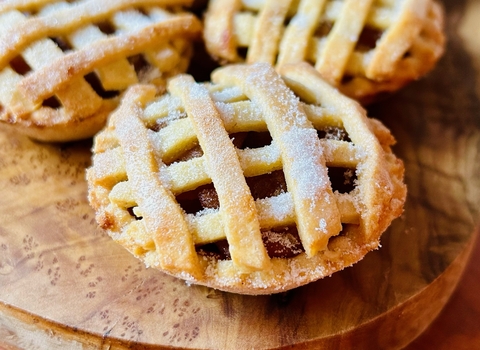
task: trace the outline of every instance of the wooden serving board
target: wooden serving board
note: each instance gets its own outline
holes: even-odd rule
[[[86,198],[85,168],[89,166],[91,141],[60,145],[40,144],[0,127],[0,349],[97,349],[210,348],[221,349],[305,347],[332,349],[354,349],[401,348],[408,344],[428,326],[446,303],[461,275],[474,242],[480,212],[480,54],[472,12],[480,17],[479,1],[452,1],[445,2],[448,12],[448,50],[435,71],[425,78],[386,100],[369,108],[369,114],[383,120],[399,141],[394,151],[405,161],[409,193],[404,215],[395,221],[382,238],[382,247],[354,266],[325,279],[283,294],[253,297],[225,293],[198,286],[192,286],[144,266],[97,228]],[[467,16],[472,28],[465,30]]]

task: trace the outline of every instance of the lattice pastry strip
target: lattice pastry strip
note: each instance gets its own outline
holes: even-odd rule
[[[117,112],[113,114],[107,127],[95,137],[93,165],[87,172],[90,202],[97,211],[97,221],[113,238],[148,265],[195,283],[247,294],[265,294],[289,289],[328,275],[361,259],[368,251],[377,247],[380,235],[395,217],[400,215],[405,197],[402,163],[391,153],[390,146],[395,140],[380,122],[366,118],[364,110],[324,82],[310,65],[284,66],[282,79],[269,65],[257,64],[249,66],[228,66],[213,72],[212,83],[196,84],[191,77],[183,75],[170,80],[167,94],[156,98],[150,87],[137,86],[129,90]],[[348,190],[341,190],[334,184],[335,170],[344,168],[356,179]],[[171,254],[176,238],[181,248]],[[270,142],[261,139],[267,133],[271,138]],[[197,198],[201,207],[195,207]]]
[[[443,25],[443,14],[439,5],[434,0],[396,0],[392,1],[372,0],[307,0],[263,1],[218,0],[210,2],[205,18],[204,34],[208,51],[223,63],[245,61],[249,63],[266,62],[278,66],[305,61],[313,64],[323,77],[351,97],[367,102],[379,93],[393,91],[431,70],[443,51],[444,44]]]
[[[3,107],[0,120],[13,125],[31,137],[51,141],[63,141],[88,137],[96,133],[103,125],[107,116],[118,104],[120,94],[131,85],[140,82],[156,84],[160,91],[164,89],[167,77],[186,71],[191,54],[191,41],[201,31],[201,25],[194,15],[176,10],[182,5],[191,4],[189,0],[182,1],[164,0],[116,0],[102,3],[92,0],[80,1],[10,1],[0,6],[0,83],[5,85],[0,101]]]
[[[176,273],[187,273],[198,278],[201,273],[194,249],[193,242],[181,210],[155,174],[162,165],[154,157],[148,138],[147,132],[140,120],[141,109],[132,103],[126,105],[115,115],[116,121],[116,133],[122,148],[128,180],[136,192],[135,197],[136,202],[141,210],[141,215],[150,218],[144,221],[146,230],[150,232],[156,245],[162,248],[157,250],[159,258],[159,264],[161,268]],[[146,92],[154,96],[154,91],[150,90]],[[130,97],[135,97],[132,93]]]
[[[378,212],[377,208],[389,204],[384,200],[391,200],[377,194],[376,188],[392,189],[392,185],[391,180],[385,160],[382,156],[383,154],[382,148],[375,134],[370,132],[369,123],[356,123],[357,115],[362,112],[357,104],[350,103],[345,103],[342,108],[338,113],[344,123],[344,127],[353,143],[364,152],[368,152],[368,156],[363,159],[362,164],[357,165],[357,176],[361,176],[364,179],[370,179],[370,181],[363,181],[358,187],[364,206],[362,210],[363,219],[360,223],[368,239],[371,233],[375,231],[374,227],[381,221],[382,212]],[[306,98],[313,98],[313,104],[328,105],[339,101],[339,99],[336,92],[328,87],[326,82],[319,79],[309,79],[308,74],[308,70],[297,68],[300,66],[283,66],[280,71],[287,82],[292,81],[289,85],[297,94]],[[297,81],[302,81],[301,85],[296,84]],[[322,91],[322,94],[316,94],[316,91]]]
[[[224,127],[218,112],[206,89],[194,83],[193,78],[184,76],[174,79],[170,84],[169,89],[173,95],[180,96],[183,103],[193,125],[200,145],[205,155],[205,167],[213,182],[218,196],[226,236],[230,246],[230,254],[234,263],[249,270],[263,270],[269,268],[269,260],[260,235],[260,228],[254,202],[249,189],[245,181],[243,173],[233,145]],[[253,255],[244,256],[247,251]]]

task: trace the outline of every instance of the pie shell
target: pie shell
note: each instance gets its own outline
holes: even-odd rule
[[[250,65],[239,64],[220,68],[212,72],[212,83],[196,83],[189,75],[180,75],[169,82],[166,93],[158,97],[154,88],[147,85],[138,85],[129,89],[120,105],[110,118],[106,128],[94,138],[93,163],[87,172],[90,203],[95,210],[98,223],[110,236],[147,265],[192,283],[241,294],[269,294],[283,292],[331,275],[361,260],[368,252],[378,248],[381,235],[402,212],[406,194],[403,162],[392,153],[391,147],[395,141],[389,130],[379,121],[367,117],[366,112],[358,103],[342,94],[323,80],[317,71],[305,63],[284,66],[277,72],[268,64],[259,63]],[[282,226],[293,223],[297,226],[304,248],[303,252],[291,258],[268,258],[261,240],[260,228]],[[285,174],[288,191],[272,199],[252,199],[244,177],[267,173],[279,168],[279,163]],[[177,201],[176,195],[212,181],[218,194],[220,209],[207,209],[194,214],[186,214]],[[229,137],[232,132],[265,129],[266,124],[273,143],[258,149],[238,150]],[[328,166],[355,166],[357,179],[355,189],[344,195],[333,190],[327,176]],[[226,238],[233,259],[225,260],[199,253],[198,246]],[[334,125],[345,128],[351,141],[319,139],[314,128],[318,126]],[[204,154],[200,157],[179,161],[174,157],[199,142]]]
[[[336,86],[345,94],[366,105],[398,90],[410,82],[419,78],[431,71],[443,53],[445,44],[443,7],[434,0],[402,0],[384,1],[362,0],[346,1],[324,0],[303,0],[299,1],[283,0],[258,1],[212,0],[205,14],[204,37],[208,52],[222,64],[245,62],[264,62],[278,66],[300,62],[307,62],[313,65],[327,81]]]
[[[183,11],[180,6],[190,5],[191,0],[115,0],[100,2],[96,0],[82,1],[11,1],[0,3],[0,117],[0,121],[31,137],[42,141],[63,142],[93,137],[104,125],[107,117],[119,103],[122,94],[129,86],[140,83],[155,84],[160,91],[164,91],[167,78],[186,71],[192,54],[193,41],[201,36],[202,24],[194,15]],[[144,62],[143,68],[134,68],[134,59]],[[92,82],[85,77],[92,77],[99,82]]]

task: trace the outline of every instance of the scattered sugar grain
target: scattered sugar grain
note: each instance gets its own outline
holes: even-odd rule
[[[281,155],[279,148],[275,144],[273,140],[270,145],[266,146],[261,149],[254,149],[246,148],[252,151],[249,154],[253,162],[263,164],[271,164],[275,162],[280,159]]]
[[[217,110],[218,110],[225,125],[228,126],[233,124],[235,120],[235,111],[232,105],[228,103],[221,102],[217,102],[215,103]]]
[[[246,98],[242,91],[239,87],[235,86],[231,87],[228,87],[218,91],[215,91],[211,92],[211,95],[212,99],[218,102],[231,102],[243,100]]]
[[[303,250],[300,248],[294,248],[298,247],[299,241],[293,237],[290,233],[286,232],[264,231],[262,231],[262,236],[266,241],[268,243],[279,243],[280,246],[289,250],[294,254],[300,254]]]
[[[161,8],[157,7],[153,7],[149,10],[149,14],[150,18],[152,18],[154,22],[163,22],[175,16],[171,13]]]
[[[297,190],[299,195],[303,198],[311,198],[316,195],[315,190],[326,186],[328,180],[325,169],[317,166],[319,158],[323,158],[323,153],[314,129],[292,128],[293,129],[283,135],[287,142],[291,143],[292,147],[290,149],[289,156],[292,163],[290,176],[295,179],[298,185]]]
[[[276,196],[265,199],[258,200],[259,204],[263,203],[265,211],[259,211],[259,220],[260,222],[264,221],[268,218],[273,217],[276,222],[281,222],[286,221],[287,218],[293,215],[294,211],[293,201],[292,197],[290,193],[286,192]]]
[[[128,10],[115,13],[112,18],[112,22],[124,32],[129,33],[127,32],[132,32],[140,30],[150,25],[152,21],[147,17],[143,15],[139,12],[132,10]]]
[[[327,227],[327,223],[325,219],[323,218],[322,217],[319,221],[319,225],[314,229],[317,231],[319,231],[326,234],[328,233]]]
[[[167,94],[156,100],[147,105],[145,109],[143,114],[146,119],[150,119],[157,118],[160,123],[164,118],[173,119],[178,119],[186,116],[186,115],[182,107],[181,99],[179,97]]]
[[[205,216],[215,214],[219,212],[219,209],[217,208],[205,208],[201,210],[194,214],[195,217]]]

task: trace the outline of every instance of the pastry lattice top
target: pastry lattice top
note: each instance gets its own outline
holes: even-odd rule
[[[440,6],[431,0],[216,0],[209,3],[205,24],[205,38],[209,51],[223,61],[236,62],[243,60],[242,51],[247,48],[245,62],[266,62],[279,65],[304,61],[311,63],[327,81],[339,87],[348,95],[359,99],[366,98],[379,92],[394,90],[429,71],[443,51],[443,16]]]
[[[65,1],[1,1],[0,6],[0,100],[2,107],[1,119],[8,122],[42,127],[79,121],[100,113],[108,113],[117,103],[113,98],[132,84],[143,82],[164,86],[164,78],[185,71],[189,63],[190,49],[189,38],[201,31],[201,25],[193,15],[180,12],[180,7],[192,1],[157,0]],[[93,135],[97,129],[82,137]]]
[[[114,238],[147,263],[171,274],[219,288],[247,293],[265,293],[291,288],[332,272],[353,257],[344,252],[338,265],[324,262],[329,253],[346,243],[358,255],[377,246],[379,235],[402,210],[405,192],[402,182],[403,165],[389,152],[393,139],[388,130],[376,121],[367,119],[364,110],[356,103],[340,94],[321,79],[309,65],[285,66],[283,80],[267,63],[249,66],[228,66],[214,72],[211,84],[198,84],[188,75],[177,76],[169,82],[167,94],[160,98],[154,98],[154,90],[147,86],[136,86],[128,91],[119,109],[112,115],[108,127],[95,137],[93,166],[88,171],[90,200],[98,215],[97,220]],[[262,232],[295,225],[303,250],[293,258],[270,258],[262,239]],[[179,202],[182,195],[212,183],[218,199],[218,206],[187,214]],[[266,198],[254,198],[247,180],[280,171],[284,173],[287,191],[281,190]],[[343,194],[333,188],[328,172],[335,167],[351,169],[356,175],[355,188]],[[235,145],[237,137],[246,132],[256,133],[269,132],[272,142],[255,147],[240,148]],[[221,240],[227,240],[230,259],[216,259],[200,254],[201,247]],[[201,148],[196,156],[184,157],[186,151]],[[319,130],[327,131],[328,137],[319,138]],[[341,130],[348,137],[336,137]],[[332,237],[338,238],[338,243],[332,243]]]

